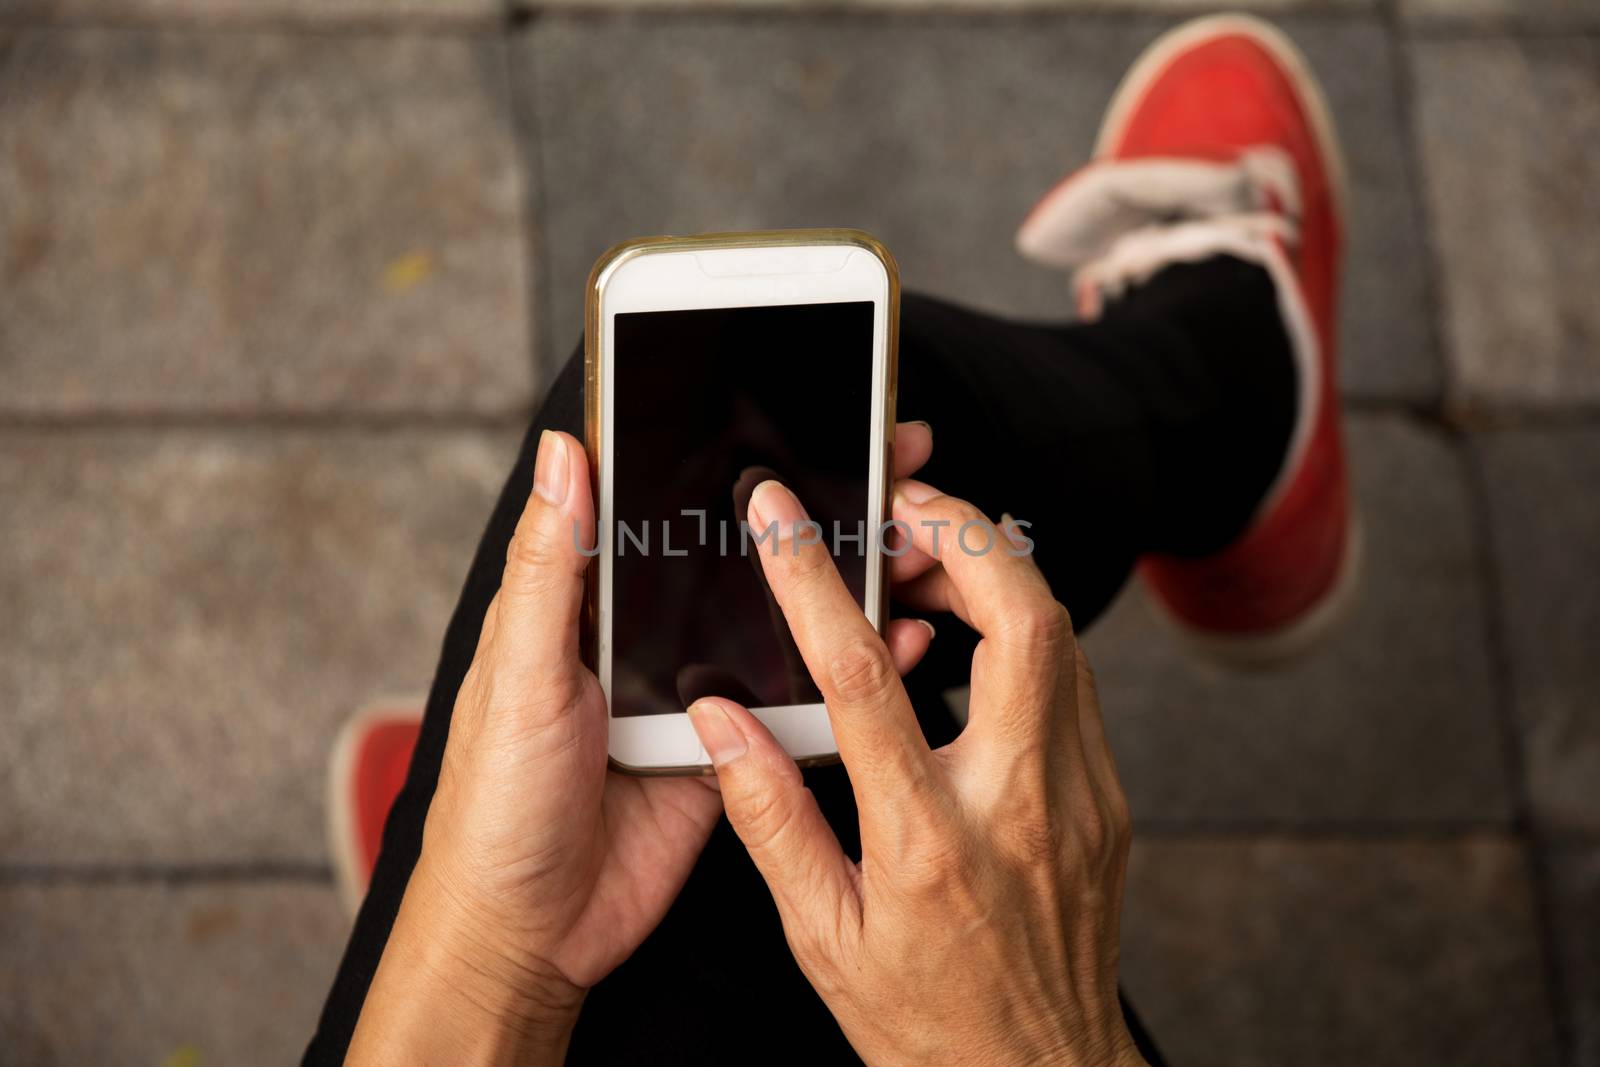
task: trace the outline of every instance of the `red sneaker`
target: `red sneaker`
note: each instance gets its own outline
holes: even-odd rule
[[[424,714],[422,700],[413,705],[405,701],[389,702],[362,710],[345,723],[336,739],[330,764],[327,801],[329,845],[340,895],[352,915],[358,910],[368,888],[380,848],[384,827],[390,810],[405,780]]]
[[[1326,104],[1302,56],[1281,32],[1254,17],[1220,16],[1192,21],[1162,36],[1140,57],[1119,87],[1103,121],[1092,162],[1047,193],[1020,227],[1016,240],[1022,253],[1045,264],[1073,269],[1080,315],[1093,320],[1103,302],[1167,266],[1227,254],[1259,264],[1271,275],[1299,373],[1299,412],[1282,468],[1243,534],[1223,551],[1200,560],[1148,555],[1138,568],[1158,607],[1202,650],[1235,665],[1266,664],[1300,653],[1325,634],[1348,606],[1358,580],[1361,538],[1349,495],[1336,384],[1335,322],[1346,194],[1343,161]]]

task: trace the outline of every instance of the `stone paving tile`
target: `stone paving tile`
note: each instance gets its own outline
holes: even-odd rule
[[[1167,23],[1146,18],[1005,17],[924,21],[838,17],[786,17],[755,21],[716,16],[576,18],[554,14],[539,19],[515,53],[525,114],[536,114],[540,162],[541,358],[565,357],[581,330],[582,286],[594,257],[615,241],[645,233],[852,224],[877,233],[896,252],[906,286],[1005,314],[1060,318],[1069,308],[1064,278],[1021,261],[1011,246],[1015,227],[1039,196],[1086,156],[1111,91],[1134,57]],[[1324,78],[1346,135],[1355,204],[1343,326],[1349,390],[1425,399],[1438,388],[1425,314],[1425,263],[1395,110],[1394,76],[1386,33],[1375,19],[1344,17],[1282,19]]]
[[[1501,625],[1509,650],[1513,701],[1522,731],[1527,780],[1535,816],[1548,827],[1559,831],[1600,831],[1600,634],[1600,573],[1595,564],[1600,538],[1600,427],[1495,432],[1475,438],[1484,466],[1499,582]]]
[[[1524,856],[1519,845],[1498,837],[1436,840],[1291,842],[1276,839],[1155,841],[1135,845],[1124,926],[1123,976],[1128,994],[1171,1063],[1190,1067],[1280,1067],[1383,1067],[1431,1063],[1481,1067],[1546,1067],[1555,1063],[1553,1024]]]
[[[1556,951],[1566,995],[1565,1017],[1573,1038],[1573,1067],[1600,1067],[1600,844],[1554,847],[1549,858],[1554,908],[1553,917],[1557,940]]]
[[[128,431],[102,432],[9,431],[0,436],[0,602],[6,606],[6,640],[0,642],[0,696],[10,740],[0,750],[0,853],[7,864],[164,863],[323,860],[323,783],[333,732],[361,703],[390,694],[425,691],[471,554],[515,452],[515,436],[504,432]]]
[[[1136,818],[1165,823],[1507,822],[1512,808],[1491,695],[1484,597],[1462,462],[1439,436],[1400,417],[1354,418],[1346,425],[1366,545],[1364,578],[1354,610],[1326,649],[1284,670],[1254,674],[1224,673],[1190,655],[1152,613],[1142,589],[1132,585],[1084,640],[1099,679],[1109,731]]]
[[[251,884],[47,886],[0,886],[0,1043],[8,1063],[38,1067],[87,1064],[182,1064],[279,1065],[297,1061],[312,1031],[349,929],[331,886],[268,882]]]
[[[1497,37],[1415,43],[1416,113],[1445,308],[1445,332],[1455,399],[1462,405],[1592,403],[1600,399],[1600,307],[1594,299],[1595,279],[1600,277],[1600,99],[1600,46],[1585,37]]]
[[[1497,24],[1512,21],[1545,25],[1564,26],[1576,23],[1589,24],[1600,22],[1600,7],[1591,0],[1399,0],[1400,10],[1406,17],[1421,21],[1448,20],[1469,20]]]
[[[503,410],[530,395],[520,177],[506,101],[503,42],[489,38],[353,34],[305,35],[59,29],[0,33],[0,253],[6,296],[0,327],[0,408],[33,412],[124,410]]]
[[[0,0],[0,15],[27,18],[163,19],[222,20],[272,20],[317,21],[363,19],[469,19],[484,21],[501,14],[504,8],[500,0]]]

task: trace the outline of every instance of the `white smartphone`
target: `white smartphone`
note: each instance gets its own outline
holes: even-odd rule
[[[880,633],[888,621],[881,535],[885,528],[892,459],[899,289],[896,264],[882,244],[859,230],[810,230],[638,239],[612,248],[595,264],[586,295],[586,437],[595,480],[598,536],[589,573],[586,652],[604,690],[610,715],[609,754],[614,768],[636,774],[703,774],[712,769],[684,711],[699,696],[720,695],[744,702],[797,761],[816,764],[838,758],[825,707],[767,588],[757,553],[774,551],[778,543],[745,521],[750,491],[764,478],[775,477],[798,495],[816,527],[803,532],[829,546],[845,582]]]

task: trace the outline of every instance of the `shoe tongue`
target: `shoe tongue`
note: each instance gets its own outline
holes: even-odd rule
[[[1145,227],[1259,211],[1271,200],[1292,210],[1296,202],[1292,166],[1276,152],[1249,152],[1229,162],[1159,157],[1093,162],[1056,188],[1023,223],[1016,236],[1017,247],[1025,257],[1053,268],[1074,268],[1103,255],[1121,236]]]

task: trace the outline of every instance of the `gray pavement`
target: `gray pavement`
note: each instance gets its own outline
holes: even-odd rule
[[[0,0],[0,605],[0,1050],[5,1063],[266,1064],[292,1058],[308,1032],[347,929],[334,899],[321,830],[326,750],[342,717],[368,699],[424,689],[469,555],[533,404],[578,337],[582,276],[609,243],[644,232],[823,224],[872,228],[899,254],[907,286],[1005,314],[1054,318],[1067,308],[1063,281],[1016,259],[1010,234],[1034,198],[1086,153],[1103,102],[1132,56],[1194,0],[1026,0],[991,10],[955,0],[829,4],[563,4],[512,11],[485,0]],[[1600,310],[1600,12],[1591,0],[1275,0],[1259,3],[1301,42],[1328,88],[1348,149],[1354,204],[1342,326],[1353,468],[1368,539],[1368,580],[1350,626],[1319,656],[1278,675],[1223,676],[1188,659],[1132,587],[1088,637],[1138,828],[1125,932],[1126,985],[1175,1065],[1600,1064]]]

